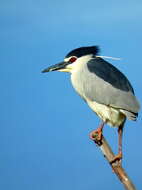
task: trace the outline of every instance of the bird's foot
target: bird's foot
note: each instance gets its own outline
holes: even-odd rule
[[[91,140],[95,141],[95,142],[100,144],[102,139],[102,129],[100,126],[99,128],[93,131],[89,134]]]
[[[111,161],[110,164],[115,163],[117,160],[119,164],[121,164],[122,158],[122,152],[120,152],[115,156],[114,157]]]

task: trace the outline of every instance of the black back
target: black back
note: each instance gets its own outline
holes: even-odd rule
[[[115,67],[111,64],[101,58],[97,57],[97,58],[90,60],[87,64],[89,71],[95,74],[99,77],[103,79],[105,81],[109,83],[116,88],[117,88],[124,91],[131,91],[134,95],[134,91],[130,83],[124,74],[121,72]]]

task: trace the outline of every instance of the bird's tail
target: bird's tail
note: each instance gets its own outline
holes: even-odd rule
[[[125,114],[126,117],[130,120],[136,121],[138,116],[138,113],[128,112],[130,111],[125,110],[121,110],[122,113]]]

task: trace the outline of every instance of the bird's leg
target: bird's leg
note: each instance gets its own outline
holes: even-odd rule
[[[103,140],[102,139],[102,135],[103,129],[105,123],[103,122],[97,129],[92,131],[89,136],[90,136],[91,141],[92,140],[95,140],[96,141],[96,138],[98,142],[99,141]],[[97,135],[97,138],[96,137]]]
[[[122,156],[122,139],[123,129],[123,125],[122,125],[118,127],[118,154],[113,158],[114,159],[110,162],[113,163],[116,161],[120,161],[121,164]]]

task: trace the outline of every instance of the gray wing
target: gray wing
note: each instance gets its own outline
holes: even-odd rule
[[[88,68],[92,75],[88,75],[88,80],[89,84],[85,93],[91,100],[96,101],[103,104],[122,109],[135,113],[139,111],[140,106],[134,94],[134,91],[130,83],[123,73],[122,74],[119,70],[109,63],[101,58],[97,58],[90,60],[87,64]],[[92,81],[96,81],[97,82],[92,82]]]

